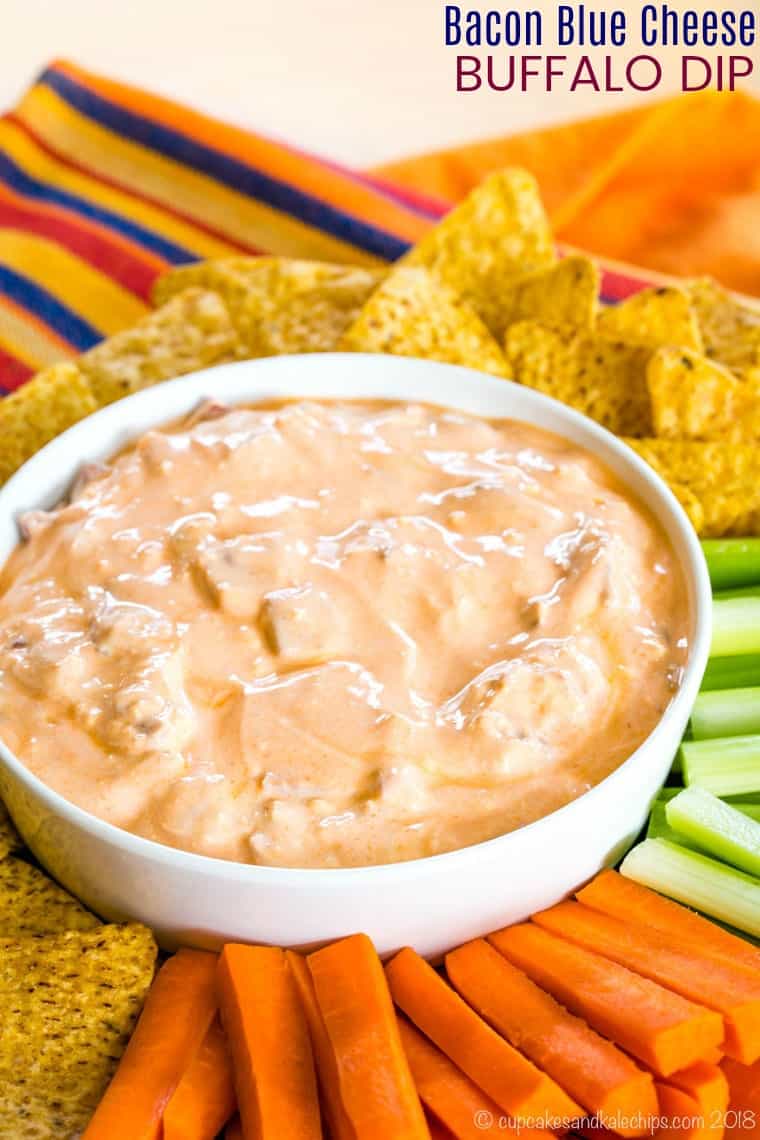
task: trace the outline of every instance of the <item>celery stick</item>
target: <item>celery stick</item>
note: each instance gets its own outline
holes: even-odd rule
[[[710,656],[715,657],[760,653],[760,597],[742,597],[713,602],[713,630]]]
[[[707,853],[755,876],[760,876],[760,824],[700,787],[690,787],[685,789],[665,806],[666,821],[675,832],[681,834],[690,844],[695,844]]]
[[[646,840],[632,849],[621,865],[621,873],[644,885],[755,937],[760,937],[760,882],[752,876],[729,867],[707,856],[684,848],[667,840],[658,838]]]
[[[682,767],[685,785],[698,785],[718,796],[726,796],[760,792],[760,735],[750,735],[694,741],[684,741],[681,746]]]
[[[715,657],[708,662],[701,686],[702,691],[715,691],[730,688],[740,688],[754,686],[760,686],[760,655],[749,654],[738,656]]]
[[[677,833],[668,821],[666,811],[667,805],[666,801],[657,799],[652,806],[646,837],[650,839],[663,838],[693,849],[696,845],[689,840]],[[679,788],[679,794],[683,790]]]
[[[760,584],[760,538],[740,538],[738,539],[710,539],[702,541],[702,547],[707,563],[713,589],[717,590],[754,584]]]
[[[756,585],[740,587],[725,590],[715,591],[713,595],[715,601],[721,601],[734,598],[755,597],[760,597],[760,586]]]
[[[697,740],[760,733],[760,687],[729,689],[713,692],[701,692],[696,699],[690,722],[692,738]]]

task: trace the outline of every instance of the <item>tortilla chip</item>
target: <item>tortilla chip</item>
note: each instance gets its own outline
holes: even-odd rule
[[[241,355],[251,358],[274,355],[334,350],[342,334],[357,317],[361,308],[388,271],[280,258],[247,258],[242,257],[196,263],[176,269],[159,279],[154,288],[154,299],[160,304],[191,284],[218,291],[227,306],[241,343]]]
[[[726,368],[698,354],[674,348],[664,348],[655,353],[648,365],[647,379],[652,407],[654,430],[657,436],[674,439],[741,441],[760,438],[760,381],[750,378],[740,379]]]
[[[188,289],[132,327],[124,330],[105,340],[80,358],[79,365],[89,383],[99,405],[109,404],[140,389],[237,357],[238,341],[225,304],[216,293],[199,289]]]
[[[597,265],[590,259],[579,255],[572,255],[562,259],[557,265],[531,273],[517,280],[508,289],[502,300],[505,327],[525,319],[537,320],[548,327],[560,330],[580,330],[591,331],[596,320],[598,306],[599,272]]]
[[[669,485],[681,502],[700,536],[711,537],[760,535],[760,457],[756,444],[733,445],[718,441],[700,442],[687,440],[677,441],[650,438],[626,440],[657,472]]]
[[[760,363],[760,301],[756,302],[733,295],[708,277],[690,283],[689,290],[703,339],[705,353],[711,358],[736,371],[741,372]]]
[[[522,321],[512,326],[506,334],[506,356],[511,376],[517,381],[566,403],[589,416],[616,434],[635,436],[652,435],[651,412],[646,381],[646,367],[651,351],[639,345],[632,345],[582,333],[567,337],[534,321]]]
[[[418,357],[461,365],[502,377],[507,373],[506,361],[499,346],[475,312],[459,301],[458,296],[423,269],[400,268],[393,271],[371,297],[352,326],[345,333],[339,346],[342,350]]]
[[[704,348],[695,310],[687,291],[672,287],[646,289],[615,305],[608,306],[600,312],[597,323],[597,332],[607,337],[653,348],[670,345],[681,346],[701,353]]]
[[[72,931],[0,941],[0,1008],[3,1012],[0,1039],[0,1140],[74,1140],[88,1122],[111,1077],[140,1010],[154,972],[156,948],[151,932],[141,925],[104,925],[93,931]]]
[[[20,859],[9,857],[0,861],[0,938],[14,938],[29,934],[56,933],[65,930],[89,930],[101,925],[100,920],[90,913],[72,896],[40,870]]]
[[[0,801],[0,860],[12,853],[21,850],[24,846],[23,841],[17,831],[4,805]]]
[[[536,180],[527,171],[509,168],[489,176],[459,205],[455,208],[412,249],[402,258],[401,264],[429,269],[473,308],[496,337],[501,338],[506,327],[502,301],[515,279],[530,271],[552,265],[556,260],[554,239],[540,197]]]
[[[85,378],[75,363],[62,363],[45,369],[10,395],[0,399],[0,484],[4,483],[22,464],[56,436],[97,409],[97,403]]]

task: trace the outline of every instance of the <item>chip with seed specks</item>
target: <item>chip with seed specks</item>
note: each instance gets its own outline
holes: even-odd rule
[[[717,441],[650,439],[626,440],[655,470],[670,486],[683,505],[700,537],[748,536],[760,534],[760,454],[755,444],[728,444]]]
[[[86,379],[75,363],[62,363],[45,369],[10,395],[0,399],[0,484],[4,483],[17,469],[47,443],[77,422],[96,410],[97,403]]]
[[[101,925],[100,920],[88,911],[72,896],[40,870],[21,859],[9,857],[0,861],[0,938],[13,938],[29,934],[45,934],[68,930],[89,930]]]
[[[79,365],[99,405],[105,405],[151,385],[236,358],[239,343],[226,306],[219,294],[201,289],[187,289],[131,328],[122,331],[103,341],[80,358]]]
[[[681,349],[664,348],[654,354],[647,367],[647,381],[652,407],[654,430],[657,436],[673,439],[718,440],[741,442],[760,438],[760,378],[750,375],[742,380],[729,370],[701,355]]]
[[[0,1008],[2,1015],[0,1038],[0,1140],[74,1140],[85,1127],[105,1089],[123,1051],[153,977],[157,951],[151,931],[139,925],[105,925],[90,931],[73,931],[0,940]]]
[[[740,373],[760,363],[760,302],[735,296],[710,279],[706,278],[690,282],[689,292],[696,313],[704,344],[704,350],[709,357]]]
[[[4,859],[10,854],[23,848],[23,842],[13,823],[7,810],[0,800],[0,859]]]
[[[571,255],[562,259],[557,265],[533,272],[515,281],[505,292],[502,298],[504,327],[526,319],[537,320],[548,327],[560,330],[591,330],[595,323],[598,307],[599,269],[593,261],[580,255]]]
[[[511,326],[506,335],[506,355],[510,373],[515,380],[574,407],[617,434],[635,436],[652,435],[651,412],[646,381],[646,365],[652,351],[642,346],[613,341],[584,333],[565,336],[534,321],[523,321]]]
[[[686,290],[673,287],[647,288],[618,304],[606,307],[600,312],[597,323],[597,332],[609,338],[656,348],[669,345],[682,346],[700,353],[704,349],[695,309]]]
[[[506,361],[498,344],[475,312],[459,300],[457,296],[425,270],[402,268],[394,270],[372,296],[354,323],[343,336],[339,346],[341,350],[417,357],[465,366],[502,377],[507,375]]]
[[[162,304],[187,286],[199,286],[217,291],[225,302],[241,343],[241,355],[251,358],[274,355],[334,350],[343,332],[356,318],[361,308],[388,271],[279,258],[248,258],[240,257],[197,263],[173,270],[158,280],[154,288],[154,301]]]
[[[489,176],[400,260],[403,265],[427,268],[471,305],[494,335],[500,339],[506,327],[502,301],[512,283],[527,272],[553,264],[556,260],[554,239],[541,200],[536,180],[526,170],[506,169]]]

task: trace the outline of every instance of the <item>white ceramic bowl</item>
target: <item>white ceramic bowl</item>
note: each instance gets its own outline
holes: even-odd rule
[[[360,930],[369,934],[382,954],[409,943],[428,956],[553,904],[622,854],[643,826],[651,800],[663,783],[685,727],[706,664],[710,635],[711,595],[705,563],[692,527],[669,489],[630,449],[590,420],[529,389],[457,367],[395,357],[329,354],[269,359],[224,366],[148,389],[92,415],[44,448],[0,490],[0,564],[18,542],[17,515],[30,508],[49,508],[61,500],[82,462],[107,458],[149,428],[177,419],[208,395],[231,404],[297,396],[406,399],[445,405],[482,416],[515,418],[558,434],[596,454],[657,517],[673,544],[688,590],[690,652],[682,686],[654,731],[626,762],[592,790],[548,816],[513,833],[453,852],[394,865],[349,869],[285,869],[236,864],[178,851],[127,833],[86,813],[46,786],[0,743],[0,793],[30,848],[57,879],[104,917],[145,921],[168,948],[180,943],[211,947],[232,939],[303,947]]]

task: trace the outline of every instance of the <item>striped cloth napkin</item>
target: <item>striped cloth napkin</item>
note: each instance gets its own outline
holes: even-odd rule
[[[448,209],[446,204],[229,125],[148,93],[86,72],[69,62],[57,62],[44,71],[15,109],[0,119],[0,390],[10,392],[41,367],[74,356],[139,319],[149,309],[151,285],[167,268],[203,258],[265,253],[359,264],[377,264],[397,259]],[[628,295],[651,281],[612,266],[603,275],[602,300],[612,301]]]

